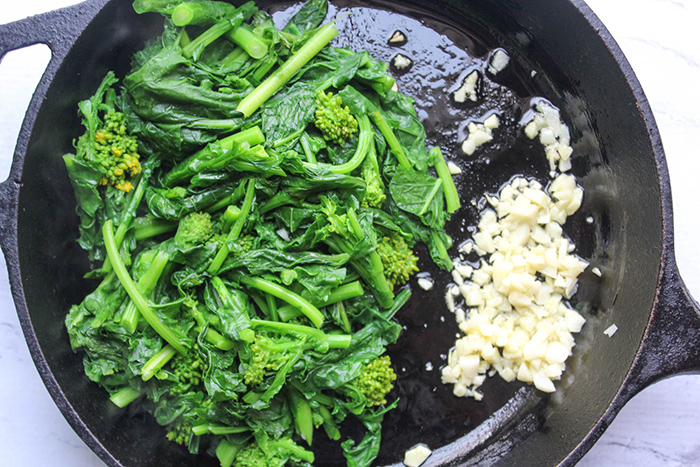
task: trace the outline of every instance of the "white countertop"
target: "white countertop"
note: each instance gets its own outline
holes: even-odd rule
[[[697,175],[700,171],[700,91],[700,0],[588,0],[587,2],[615,37],[632,65],[648,97],[656,118],[667,155],[673,193],[677,257],[682,276],[695,297],[700,297],[700,220],[698,216]],[[57,409],[40,379],[29,354],[10,295],[4,258],[0,258],[0,412],[0,437],[4,445],[0,466],[32,465],[90,467],[104,465],[75,434]],[[578,465],[585,466],[699,466],[700,459],[700,376],[683,376],[669,379],[652,386],[633,399],[621,412],[599,441]],[[0,179],[6,179],[10,159],[21,121],[35,83],[44,68],[39,62],[48,60],[48,50],[39,48],[6,56],[0,67]],[[23,0],[2,6],[0,24],[54,8],[78,3],[70,0]]]

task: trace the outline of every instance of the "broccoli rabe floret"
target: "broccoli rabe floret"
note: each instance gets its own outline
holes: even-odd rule
[[[350,382],[351,385],[365,396],[367,400],[367,406],[378,406],[386,403],[386,396],[393,388],[393,384],[397,377],[391,366],[390,356],[386,355],[371,360],[364,365],[359,376]]]
[[[187,215],[180,220],[177,231],[175,235],[175,241],[179,247],[184,248],[191,247],[205,243],[213,234],[213,225],[210,214],[205,212],[195,212]]]
[[[347,106],[343,107],[342,100],[339,96],[334,96],[331,92],[327,93],[320,91],[317,96],[316,100],[317,108],[315,112],[315,125],[321,132],[325,140],[334,142],[340,145],[344,145],[347,139],[358,131],[358,124],[357,120],[351,113]]]
[[[274,340],[263,335],[257,334],[253,343],[250,347],[251,357],[247,367],[244,380],[247,385],[257,385],[261,383],[266,375],[277,371],[292,357],[292,350],[298,346],[298,341],[292,341],[284,339]]]
[[[134,176],[141,172],[140,157],[138,153],[138,143],[136,137],[128,135],[126,129],[126,118],[123,113],[111,110],[104,115],[104,126],[96,131],[94,145],[96,161],[99,165],[103,175],[99,182],[102,185],[111,185],[120,190],[128,192],[133,188],[132,183],[126,178]]]
[[[386,198],[385,190],[385,186],[382,180],[374,145],[372,144],[363,163],[361,170],[361,174],[366,184],[366,188],[362,203],[362,207],[369,207],[380,208]]]
[[[198,350],[200,345],[195,344],[191,350],[185,355],[177,354],[171,362],[171,371],[177,380],[169,392],[174,395],[179,394],[183,394],[192,390],[201,384],[203,375],[206,370],[207,365],[200,355]]]
[[[418,271],[417,263],[418,259],[413,252],[411,248],[402,236],[398,232],[393,231],[379,240],[377,244],[377,251],[382,263],[387,281],[392,288],[397,285],[402,285],[406,283],[414,273]]]
[[[278,439],[267,441],[264,452],[256,442],[250,442],[236,454],[234,465],[237,467],[280,467],[286,464],[290,458],[299,461],[304,461],[310,463],[314,463],[314,454],[310,451],[306,450],[287,437],[283,437]]]
[[[190,420],[182,418],[168,426],[168,431],[166,434],[166,438],[171,441],[175,442],[181,445],[187,446],[189,442],[190,438],[192,434],[192,428],[193,424]]]

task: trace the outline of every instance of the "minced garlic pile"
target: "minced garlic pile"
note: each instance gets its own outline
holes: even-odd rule
[[[487,375],[498,373],[506,381],[518,380],[534,384],[540,391],[553,392],[555,388],[553,381],[560,379],[574,344],[573,333],[579,333],[585,321],[578,312],[570,308],[566,302],[576,291],[578,277],[589,264],[573,254],[575,246],[563,235],[562,225],[581,205],[583,192],[572,175],[556,173],[556,169],[569,170],[571,152],[568,127],[560,121],[558,109],[543,101],[538,103],[532,121],[525,126],[525,134],[532,139],[539,135],[552,169],[554,178],[547,190],[537,181],[517,178],[503,188],[497,197],[486,197],[492,208],[483,212],[478,225],[478,232],[460,249],[463,254],[473,250],[482,257],[479,267],[475,269],[457,258],[452,273],[454,282],[446,292],[446,304],[455,315],[463,335],[457,339],[442,373],[443,383],[454,384],[453,391],[456,396],[471,396],[480,401],[483,396],[477,389],[484,382]],[[455,306],[456,300],[461,296],[467,309]]]

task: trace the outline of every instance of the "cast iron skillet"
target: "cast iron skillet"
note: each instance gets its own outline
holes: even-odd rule
[[[401,2],[401,10],[419,17],[465,47],[504,46],[514,58],[514,73],[538,70],[537,86],[568,115],[578,156],[573,169],[585,191],[584,206],[566,227],[584,257],[604,270],[603,279],[584,272],[576,306],[590,317],[556,397],[547,398],[528,387],[504,384],[494,377],[484,385],[484,402],[457,400],[439,382],[438,372],[422,371],[427,360],[438,364],[456,329],[432,310],[443,309],[440,297],[419,294],[404,316],[405,336],[392,353],[399,361],[401,406],[385,422],[385,447],[377,461],[384,464],[399,461],[402,451],[420,440],[437,449],[427,465],[571,465],[581,458],[631,397],[653,382],[669,375],[697,371],[700,366],[700,310],[680,279],[673,254],[671,199],[668,173],[657,128],[641,88],[614,40],[581,0],[508,0],[472,2],[450,0],[426,3]],[[75,431],[109,466],[216,465],[214,460],[194,459],[178,446],[163,441],[163,432],[148,416],[117,409],[109,403],[103,391],[84,377],[81,356],[72,352],[62,323],[67,308],[82,298],[91,285],[80,279],[89,266],[75,241],[77,222],[71,190],[60,155],[71,150],[70,141],[81,133],[75,104],[92,93],[108,69],[126,72],[130,55],[158,32],[157,20],[133,14],[129,1],[90,0],[81,4],[0,27],[0,57],[10,50],[36,43],[46,43],[54,53],[29,107],[17,145],[9,179],[0,186],[0,239],[7,261],[14,300],[32,356],[51,395]],[[476,191],[495,191],[505,180],[484,161],[473,163]],[[542,166],[508,160],[519,173],[541,176]],[[473,224],[477,210],[468,210],[450,228]],[[326,465],[336,465],[341,459],[330,449],[317,457]],[[612,340],[602,335],[601,331],[614,322],[620,329]],[[464,24],[473,37],[459,30]]]

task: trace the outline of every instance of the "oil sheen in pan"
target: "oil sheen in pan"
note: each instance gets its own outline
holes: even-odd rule
[[[463,171],[455,177],[462,201],[462,207],[447,225],[448,232],[456,242],[465,241],[471,234],[469,226],[475,226],[484,205],[479,203],[485,193],[494,194],[515,175],[536,178],[546,185],[549,178],[549,167],[540,144],[523,137],[518,123],[533,96],[556,96],[555,90],[536,87],[529,68],[509,49],[511,60],[507,68],[495,75],[486,72],[491,51],[502,46],[494,34],[470,18],[456,16],[447,21],[426,9],[373,2],[360,7],[343,2],[334,2],[329,11],[329,18],[339,18],[336,24],[341,33],[331,45],[367,51],[376,58],[389,63],[398,52],[410,58],[414,63],[406,73],[393,73],[400,91],[414,98],[416,109],[426,129],[428,147],[439,145],[448,160],[455,162]],[[424,443],[434,450],[452,443],[461,454],[480,449],[490,436],[527,415],[535,419],[542,416],[547,397],[522,383],[507,383],[496,376],[488,379],[482,387],[485,398],[481,401],[454,397],[451,386],[441,384],[440,369],[445,363],[447,352],[459,331],[453,316],[445,308],[443,292],[451,279],[448,273],[436,269],[429,261],[427,251],[420,251],[422,272],[429,272],[436,282],[430,292],[413,285],[413,297],[397,317],[404,329],[398,343],[389,349],[398,377],[394,393],[399,399],[398,407],[384,417],[382,446],[376,463],[380,465],[399,463],[405,451],[418,443]],[[497,111],[501,122],[493,141],[480,147],[473,156],[466,156],[460,149],[468,121],[483,122],[484,118]],[[482,73],[481,100],[471,105],[457,105],[451,95],[470,71],[479,69]],[[318,460],[325,465],[346,465],[340,449],[327,441],[321,431],[314,447]],[[297,8],[270,8],[278,26],[283,25]],[[407,43],[398,47],[388,46],[388,40],[397,29],[407,34]],[[437,451],[427,464],[435,463],[446,453]],[[533,427],[540,424],[533,419]]]

